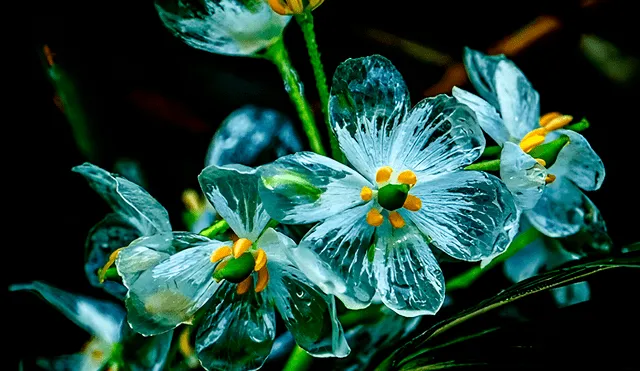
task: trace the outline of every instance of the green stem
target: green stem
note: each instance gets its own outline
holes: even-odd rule
[[[304,350],[297,345],[296,345],[287,361],[282,370],[285,371],[301,371],[309,369],[313,361],[313,357]]]
[[[212,238],[219,234],[224,233],[229,227],[228,223],[224,220],[223,219],[216,222],[212,225],[211,226],[206,228],[199,232],[199,234],[209,238]]]
[[[500,154],[502,150],[502,147],[498,146],[488,146],[490,147],[485,147],[485,148],[481,156],[484,157],[492,157]]]
[[[302,92],[302,86],[297,74],[291,63],[290,59],[282,38],[268,48],[265,57],[274,63],[279,71],[285,84],[285,90],[287,91],[292,102],[295,106],[310,144],[310,148],[315,152],[321,155],[326,155],[318,129],[311,109]]]
[[[582,120],[574,124],[569,125],[565,127],[565,129],[574,131],[576,132],[580,132],[585,130],[589,128],[590,124],[586,118],[583,118]]]
[[[505,252],[497,256],[489,263],[485,267],[476,266],[457,276],[448,281],[446,285],[446,290],[450,291],[467,288],[482,275],[497,265],[503,262],[515,254],[536,239],[540,237],[540,233],[534,228],[529,228],[529,229],[517,235],[513,240]]]
[[[314,30],[314,19],[310,9],[307,9],[301,14],[294,15],[303,33],[314,74],[315,80],[323,115],[330,139],[332,157],[337,160],[344,163],[345,160],[331,126],[329,115],[329,91],[326,77],[320,56]]]
[[[464,170],[490,171],[499,171],[500,169],[500,159],[494,159],[496,160],[491,160],[483,161],[469,165],[464,168]]]

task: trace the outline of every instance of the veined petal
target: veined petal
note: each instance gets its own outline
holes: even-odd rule
[[[268,223],[270,218],[265,209],[259,195],[258,188],[260,178],[255,169],[237,165],[224,167],[212,165],[203,170],[198,177],[202,190],[216,210],[228,223],[232,230],[240,237],[255,241]]]
[[[501,145],[510,139],[510,135],[502,119],[496,110],[496,108],[481,98],[460,88],[453,87],[452,94],[458,101],[468,106],[475,112],[479,126],[499,145]]]
[[[495,79],[496,70],[499,63],[507,58],[503,54],[490,56],[478,51],[465,47],[464,52],[464,63],[471,82],[480,95],[488,102],[495,107],[499,108],[496,92]]]
[[[334,75],[329,106],[331,122],[341,148],[350,163],[362,174],[374,183],[376,169],[387,165],[392,144],[391,137],[395,128],[409,108],[410,103],[408,90],[401,75],[389,60],[379,55],[374,55],[369,57],[349,59],[339,65]]]
[[[117,213],[126,216],[131,224],[136,226],[142,235],[151,235],[160,232],[170,232],[172,229],[169,221],[168,214],[164,207],[143,189],[138,185],[124,178],[108,172],[96,166],[88,163],[72,168],[72,171],[79,173],[85,177],[89,184],[110,206]]]
[[[163,371],[167,358],[168,353],[170,349],[173,336],[173,332],[172,331],[154,336],[142,338],[139,334],[135,334],[137,342],[133,343],[139,347],[135,353],[129,356],[125,351],[124,357],[126,364],[134,371],[143,371],[147,370],[152,371]],[[133,331],[127,326],[127,330]]]
[[[501,153],[500,162],[500,177],[514,197],[516,204],[521,210],[525,210],[533,208],[541,197],[546,184],[545,179],[547,175],[547,169],[541,165],[531,156],[523,151],[518,144],[510,142],[505,142]]]
[[[246,56],[254,54],[264,48],[268,47],[281,37],[284,29],[291,17],[279,15],[272,10],[266,1],[210,0],[204,2],[192,0],[156,0],[156,9],[164,25],[176,36],[180,38],[187,44],[195,48],[218,54],[238,56]]]
[[[469,107],[459,102],[454,98],[442,94],[435,97],[423,99],[407,114],[401,124],[394,129],[390,165],[395,169],[411,169],[419,176],[432,175],[454,171],[475,161],[481,154],[485,146],[485,139],[473,113]]]
[[[196,340],[196,348],[201,364],[208,370],[255,370],[261,367],[270,353],[275,337],[275,314],[272,306],[261,293],[255,293],[251,287],[246,294],[238,295],[236,291],[236,285],[225,281],[215,295],[203,320],[199,327]]]
[[[422,208],[416,212],[400,211],[402,216],[413,221],[421,232],[431,239],[431,244],[454,258],[467,261],[477,261],[505,250],[517,231],[519,214],[512,196],[504,184],[497,178],[484,172],[468,171],[443,174],[426,182],[419,183],[409,192],[422,200]]]
[[[67,292],[38,281],[25,284],[14,284],[9,287],[9,291],[17,291],[28,290],[40,294],[42,298],[56,308],[66,317],[77,325],[102,341],[110,344],[114,344],[120,341],[120,330],[125,318],[124,310],[119,306],[114,303],[99,300]]]
[[[306,234],[297,248],[293,249],[295,262],[304,273],[326,293],[336,295],[349,309],[362,309],[369,305],[375,292],[375,281],[372,264],[368,254],[375,228],[366,223],[366,214],[372,206],[364,205],[346,211],[330,218],[318,224]]]
[[[413,225],[406,225],[400,229],[392,228],[389,223],[384,223],[377,232],[376,247],[376,254],[374,266],[378,284],[378,290],[384,304],[402,316],[411,317],[428,314],[435,314],[443,304],[445,296],[445,284],[444,277],[437,261],[423,235]]]
[[[281,233],[276,231],[272,228],[268,228],[261,236],[259,240],[256,243],[257,247],[264,250],[267,256],[269,262],[275,261],[281,264],[287,264],[292,263],[294,258],[293,249],[296,248],[296,243],[289,237]]]
[[[556,130],[549,139],[551,139],[558,135],[567,135],[569,138],[569,143],[562,148],[558,155],[554,164],[549,168],[549,172],[559,177],[564,177],[570,180],[578,187],[586,191],[593,191],[600,188],[605,176],[605,169],[602,161],[582,135],[571,130]]]
[[[539,95],[521,71],[509,60],[504,60],[498,63],[495,74],[496,93],[499,104],[499,109],[505,125],[513,138],[520,139],[524,137],[529,132],[539,127],[540,110],[539,101]]]
[[[226,243],[211,240],[209,243],[187,249],[173,255],[152,268],[144,271],[132,285],[128,285],[129,292],[125,301],[128,313],[128,322],[135,331],[145,336],[161,334],[174,328],[182,323],[189,323],[197,311],[212,297],[219,285],[215,281],[212,276],[216,265],[209,262],[212,252]]]
[[[246,105],[230,114],[222,123],[215,134],[208,150],[205,162],[206,166],[213,165],[222,166],[227,164],[236,163],[251,166],[263,164],[289,154],[303,150],[301,142],[295,131],[291,122],[286,116],[277,111],[250,105]]]
[[[322,220],[364,203],[360,195],[361,190],[365,186],[373,188],[372,184],[352,169],[332,159],[309,152],[301,152],[281,158],[260,168],[261,177],[260,188],[260,195],[271,217],[283,223],[300,224],[310,223]]]

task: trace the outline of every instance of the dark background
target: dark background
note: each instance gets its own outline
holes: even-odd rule
[[[89,2],[44,1],[20,16],[31,23],[18,57],[26,71],[20,79],[28,94],[18,95],[22,115],[4,122],[19,132],[9,162],[20,168],[9,175],[9,228],[4,250],[10,252],[2,266],[9,283],[44,280],[61,288],[106,298],[105,294],[89,286],[83,272],[83,246],[87,231],[108,212],[108,208],[79,175],[71,173],[70,168],[87,160],[77,149],[68,122],[53,101],[54,91],[45,70],[42,48],[45,43],[55,52],[55,61],[76,79],[93,128],[97,165],[112,170],[115,160],[129,157],[141,163],[150,193],[168,209],[174,228],[181,229],[181,194],[185,187],[197,188],[197,175],[203,167],[207,146],[218,124],[235,109],[249,103],[278,109],[297,119],[275,68],[264,60],[218,56],[190,48],[168,33],[159,22],[151,0],[124,2]],[[638,41],[632,1],[528,1],[524,2],[470,1],[366,1],[328,0],[314,12],[319,45],[329,80],[338,64],[345,59],[379,53],[391,59],[407,81],[414,103],[423,98],[423,92],[440,79],[446,69],[410,55],[396,45],[371,38],[372,30],[382,31],[439,50],[459,62],[463,46],[484,50],[543,14],[559,17],[562,27],[512,57],[541,95],[542,112],[557,111],[588,118],[593,126],[584,134],[605,163],[607,174],[602,189],[589,195],[606,219],[613,242],[621,246],[637,240],[638,202],[636,177],[639,130],[637,76],[616,84],[585,58],[580,45],[581,35],[594,34],[614,44],[625,55],[638,59]],[[32,295],[20,293],[8,296],[8,339],[12,355],[19,359],[76,352],[87,338],[84,332]],[[298,27],[293,21],[285,32],[285,40],[314,107],[319,111],[312,74]]]

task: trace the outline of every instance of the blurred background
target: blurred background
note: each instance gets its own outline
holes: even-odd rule
[[[22,168],[10,181],[18,185],[8,194],[17,214],[11,235],[24,237],[6,248],[11,258],[5,261],[5,275],[10,283],[42,279],[61,288],[105,298],[105,294],[89,287],[84,274],[84,241],[88,230],[109,211],[106,204],[89,188],[83,178],[69,170],[87,160],[113,172],[117,163],[132,161],[140,166],[148,191],[168,209],[174,229],[183,229],[181,195],[185,188],[198,189],[197,176],[202,169],[207,148],[218,125],[234,110],[248,103],[276,109],[298,122],[277,70],[269,62],[257,59],[219,56],[190,48],[164,29],[150,0],[126,2],[76,2],[56,0],[40,3],[21,16],[30,22],[21,56],[29,74],[23,77],[30,93],[20,100],[23,114],[9,123],[20,130],[21,149],[11,155]],[[434,1],[328,0],[314,12],[318,41],[329,80],[339,62],[351,57],[379,54],[389,57],[406,79],[414,103],[426,96],[449,92],[453,84],[472,90],[461,70],[460,61],[464,45],[490,53],[506,53],[521,68],[541,95],[542,112],[558,111],[591,121],[591,127],[584,134],[606,165],[607,173],[602,190],[588,195],[600,209],[615,245],[621,246],[637,240],[638,187],[636,181],[640,125],[637,88],[640,75],[640,54],[634,3],[629,1],[547,0],[514,2],[482,1]],[[9,340],[12,353],[18,360],[73,352],[86,341],[86,335],[34,295],[12,294],[9,299]],[[294,21],[286,29],[285,42],[306,87],[306,94],[321,121],[318,99],[303,39]],[[84,113],[86,126],[70,123],[49,75],[52,63],[63,71]]]

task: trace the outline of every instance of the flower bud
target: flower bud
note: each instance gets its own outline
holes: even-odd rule
[[[306,10],[313,10],[322,4],[324,0],[268,0],[269,4],[274,11],[279,14],[283,15],[302,14]]]

